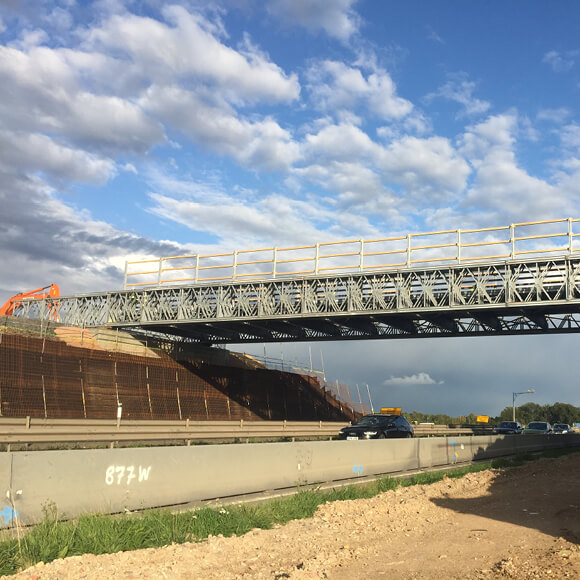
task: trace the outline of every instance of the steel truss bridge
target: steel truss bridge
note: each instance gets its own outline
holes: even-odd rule
[[[21,301],[16,315],[83,327],[104,326],[178,336],[200,344],[233,344],[237,343],[460,336],[567,333],[580,331],[580,254],[570,252],[564,255],[539,258],[509,258],[504,260],[463,264],[394,268],[375,271],[295,276],[290,278],[194,283],[161,287],[131,288],[118,291],[73,296],[41,301]]]

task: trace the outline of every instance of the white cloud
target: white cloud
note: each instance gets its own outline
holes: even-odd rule
[[[532,142],[537,142],[541,139],[541,134],[534,126],[531,120],[528,116],[524,115],[519,115],[518,119],[519,121],[519,127],[518,136],[528,140]]]
[[[47,32],[41,29],[37,29],[31,30],[23,30],[18,39],[9,44],[10,46],[22,50],[27,51],[39,46],[47,42],[49,38]]]
[[[360,69],[350,67],[341,62],[326,60],[314,64],[307,72],[312,105],[316,108],[334,113],[338,110],[363,107],[381,119],[400,119],[412,112],[413,106],[411,102],[396,95],[396,85],[386,71],[379,69],[365,77]]]
[[[182,131],[195,141],[219,153],[230,156],[245,166],[264,169],[268,171],[287,169],[299,156],[298,146],[293,142],[291,134],[282,128],[272,119],[267,118],[262,120],[252,121],[237,117],[234,111],[226,107],[220,108],[208,104],[196,94],[177,87],[151,87],[141,101],[143,107],[177,129]]]
[[[226,194],[219,190],[212,190],[202,184],[198,189],[197,184],[181,184],[196,192],[195,199],[177,197],[171,193],[153,193],[149,195],[153,203],[150,211],[159,216],[187,227],[195,231],[209,233],[217,239],[217,243],[205,246],[205,250],[248,249],[257,245],[269,247],[288,245],[299,243],[310,243],[320,235],[310,216],[317,214],[309,203],[276,195],[267,196],[251,205],[236,196]]]
[[[119,166],[137,174],[137,158],[167,138],[161,120],[199,143],[254,170],[286,170],[299,158],[300,152],[291,135],[271,117],[241,117],[232,105],[244,105],[254,101],[287,102],[297,99],[300,89],[296,75],[287,75],[245,37],[237,50],[223,43],[225,33],[219,20],[213,23],[178,6],[162,8],[165,22],[134,15],[109,2],[94,8],[108,13],[100,27],[79,30],[83,49],[37,46],[48,38],[46,33],[24,32],[13,47],[0,47],[0,85],[12,87],[10,91],[0,91],[0,124],[4,129],[2,137],[5,141],[19,140],[3,157],[4,169],[31,175],[64,182],[103,182],[115,175],[115,160],[121,153],[133,157],[120,161]],[[39,18],[66,29],[66,12],[40,13]]]
[[[7,297],[19,291],[54,282],[59,284],[64,295],[76,293],[122,288],[124,262],[128,255],[148,256],[184,254],[184,248],[176,244],[157,242],[119,230],[103,222],[94,220],[88,212],[75,210],[57,199],[53,190],[35,176],[15,176],[13,172],[5,172],[0,166],[0,204],[3,209],[0,213],[0,232],[2,240],[2,257],[6,264],[18,264],[18,268],[12,268],[9,275],[4,275],[0,289]]]
[[[124,171],[129,172],[136,175],[138,174],[138,171],[134,165],[130,163],[126,163],[120,168]]]
[[[577,215],[577,210],[574,202],[580,199],[580,157],[577,156],[560,159],[555,161],[554,165],[561,169],[555,172],[554,179],[560,194],[567,202],[566,208],[566,213],[559,217],[568,215],[573,216]]]
[[[302,145],[303,158],[309,161],[304,167],[296,167],[293,171],[293,175],[323,187],[332,194],[336,194],[332,199],[337,211],[350,209],[359,212],[357,216],[349,213],[353,231],[357,226],[368,233],[370,228],[367,216],[372,215],[384,217],[394,210],[394,194],[382,183],[381,172],[377,170],[377,163],[385,153],[383,147],[375,143],[358,127],[344,123],[339,125],[330,125],[323,127],[317,134],[308,134]]]
[[[465,203],[497,212],[503,221],[526,221],[536,219],[545,219],[561,217],[568,213],[566,209],[568,205],[557,188],[536,177],[531,176],[516,164],[515,156],[509,152],[493,152],[487,156],[484,163],[479,167],[474,185],[469,191]]]
[[[57,6],[50,13],[46,15],[44,19],[47,24],[59,30],[63,31],[68,30],[72,27],[73,23],[73,19],[71,14],[66,10],[62,8]]]
[[[491,117],[484,122],[469,128],[461,140],[462,144],[460,150],[477,170],[473,182],[462,204],[465,210],[472,212],[471,218],[479,221],[479,227],[485,222],[495,224],[557,218],[574,213],[574,200],[565,189],[529,174],[518,165],[514,149],[516,141],[515,136],[518,130],[518,117],[514,113]]]
[[[462,114],[470,116],[482,114],[489,110],[491,106],[489,102],[474,97],[473,93],[476,87],[476,83],[471,81],[466,80],[465,75],[464,74],[454,75],[443,85],[436,91],[426,96],[428,101],[438,97],[454,101],[463,106]]]
[[[126,153],[131,151],[144,152],[164,139],[163,129],[159,124],[148,118],[146,114],[131,102],[112,96],[101,96],[83,92],[76,95],[70,107],[70,119],[64,120],[67,124],[63,127],[71,137],[84,145],[107,148],[113,147]],[[58,127],[58,121],[54,124]]]
[[[433,41],[438,44],[442,45],[446,44],[444,39],[438,34],[432,26],[428,25],[424,28],[426,28],[427,34],[427,38]]]
[[[300,199],[274,193],[261,197],[252,191],[226,191],[219,183],[186,181],[157,170],[149,174],[152,206],[149,211],[168,220],[179,223],[192,230],[211,234],[211,247],[206,247],[203,251],[224,251],[250,248],[259,245],[263,247],[307,245],[317,241],[327,241],[339,239],[349,239],[353,236],[379,237],[379,231],[370,222],[365,212],[360,210],[363,206],[371,215],[385,217],[390,209],[379,182],[372,182],[372,175],[359,167],[338,163],[331,166],[310,166],[305,170],[297,170],[296,175],[303,181],[307,179],[314,183],[330,181],[329,189],[339,192],[338,196],[324,197],[307,191]],[[357,199],[347,199],[350,194]]]
[[[0,168],[7,172],[12,171],[28,173],[47,173],[60,180],[102,184],[115,174],[115,164],[111,159],[101,158],[81,150],[76,150],[62,145],[44,135],[20,133],[0,130],[0,148],[3,152],[0,161]]]
[[[131,14],[115,15],[105,22],[101,28],[88,30],[85,41],[89,47],[98,47],[105,51],[122,52],[132,66],[137,67],[143,76],[162,84],[169,84],[180,79],[192,79],[216,87],[222,96],[236,102],[262,100],[274,102],[289,102],[298,98],[300,90],[296,75],[287,75],[274,63],[245,43],[241,50],[237,51],[221,42],[216,36],[219,31],[214,25],[199,15],[188,12],[181,6],[169,6],[162,11],[171,26],[156,20]]]
[[[403,126],[406,131],[420,135],[432,132],[433,128],[431,122],[424,114],[417,111],[415,111],[408,116],[403,119]]]
[[[87,53],[83,56],[73,51],[51,49],[43,47],[33,49],[28,53],[11,48],[0,47],[0,84],[11,87],[11,91],[1,91],[0,96],[0,118],[4,126],[17,130],[41,131],[61,135],[83,147],[102,149],[115,149],[143,152],[164,139],[162,127],[150,118],[132,102],[115,96],[96,94],[84,90],[82,76],[74,64],[82,60],[85,64],[92,59]]]
[[[440,137],[433,137],[424,139],[408,136],[391,143],[380,156],[379,166],[388,178],[405,185],[411,195],[425,191],[433,193],[435,198],[446,197],[449,192],[458,193],[465,187],[467,178],[470,173],[470,167],[462,157],[456,152],[447,139]]]
[[[570,117],[572,113],[568,108],[564,107],[552,109],[543,109],[538,112],[536,118],[541,121],[548,121],[552,122],[556,124],[562,124]]]
[[[329,125],[323,128],[316,134],[308,134],[304,141],[303,149],[304,155],[312,159],[312,157],[319,159],[350,160],[358,158],[376,158],[380,151],[380,147],[371,140],[367,134],[357,127],[344,123],[339,125]]]
[[[386,379],[383,383],[384,386],[402,386],[421,385],[442,384],[445,382],[443,380],[439,381],[434,380],[429,374],[424,372],[420,372],[409,376],[397,377],[392,376],[388,379]]]
[[[490,117],[485,121],[474,126],[468,128],[460,140],[460,146],[459,151],[476,167],[481,163],[492,150],[510,151],[515,141],[514,135],[517,125],[517,115],[513,114],[504,114]]]
[[[279,228],[278,224],[270,219],[264,219],[264,216],[257,207],[251,207],[231,197],[227,203],[223,203],[223,196],[217,195],[215,200],[208,199],[205,203],[191,200],[180,200],[167,196],[156,194],[149,195],[155,204],[151,211],[164,218],[180,223],[194,230],[224,236],[220,231],[234,232],[242,238],[247,237],[249,232],[258,239],[275,239]]]
[[[578,56],[578,51],[568,51],[564,53],[554,50],[553,50],[546,53],[543,58],[542,62],[549,65],[555,73],[560,73],[567,72],[573,68],[575,64],[575,60]]]
[[[293,173],[313,183],[323,187],[336,196],[331,199],[336,211],[354,210],[378,216],[393,208],[395,196],[385,188],[377,172],[359,163],[343,161],[334,161],[329,163],[309,165],[305,168],[296,169]],[[354,224],[355,220],[363,218],[361,214],[357,216],[350,212],[347,218]],[[361,231],[368,230],[369,226],[366,222]],[[352,230],[356,232],[356,227],[353,225]],[[340,220],[339,213],[335,219]],[[362,226],[360,220],[358,226]]]
[[[425,139],[407,136],[391,142],[385,147],[372,141],[360,128],[350,125],[325,125],[318,133],[307,135],[302,146],[303,158],[308,163],[294,170],[294,174],[324,187],[329,191],[338,193],[337,204],[371,212],[378,211],[379,204],[381,214],[393,216],[395,196],[389,185],[393,183],[403,186],[404,204],[412,204],[429,194],[430,202],[435,204],[455,196],[464,189],[471,170],[468,164],[453,148],[447,139],[436,137]]]
[[[562,143],[566,148],[571,149],[576,149],[580,154],[580,125],[573,123],[566,126],[561,129],[560,136]]]
[[[94,0],[95,9],[98,13],[109,16],[115,14],[125,14],[127,11],[127,2],[123,0]],[[68,0],[73,2],[77,0],[75,0]]]
[[[323,29],[330,36],[346,42],[358,31],[360,24],[360,18],[352,8],[358,0],[273,0],[267,4],[267,11],[285,24],[293,24],[301,26],[313,33]]]

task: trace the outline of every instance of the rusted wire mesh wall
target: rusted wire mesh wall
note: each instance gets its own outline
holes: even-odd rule
[[[229,355],[228,351],[206,354],[195,360],[177,362],[156,345],[148,346],[125,334],[112,331],[91,332],[78,329],[50,327],[37,332],[4,325],[0,322],[0,415],[16,417],[25,416],[53,418],[115,418],[120,403],[123,419],[203,419],[342,420],[354,418],[352,404],[339,400],[336,393],[313,377],[265,369],[262,365],[250,364],[244,366],[243,357]]]
[[[275,420],[336,420],[353,419],[355,414],[349,406],[337,399],[334,393],[324,387],[315,377],[261,368],[254,369],[234,368],[225,369],[221,366],[204,364],[196,368],[195,372],[209,384],[228,397],[229,401],[237,403],[230,411],[232,419],[245,418],[237,414],[244,409],[251,410],[261,418]]]

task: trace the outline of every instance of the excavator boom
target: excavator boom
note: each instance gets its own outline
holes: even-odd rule
[[[25,292],[20,293],[10,298],[0,309],[0,316],[9,315],[7,316],[13,315],[16,302],[23,299],[30,299],[39,300],[49,298],[55,298],[60,296],[60,290],[59,286],[55,284],[52,284],[48,286]]]

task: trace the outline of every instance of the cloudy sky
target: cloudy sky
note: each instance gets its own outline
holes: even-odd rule
[[[65,294],[122,288],[124,261],[154,257],[378,237],[433,230],[495,226],[539,219],[580,217],[580,4],[574,0],[513,0],[509,2],[374,2],[370,0],[229,0],[168,2],[159,0],[0,0],[0,302],[17,292],[57,282]],[[328,380],[370,386],[375,406],[395,404],[427,412],[496,414],[511,403],[513,392],[535,387],[534,401],[541,404],[559,401],[580,405],[576,336],[404,340],[312,345],[313,358],[323,360]],[[268,345],[266,355],[308,360],[308,346]]]

